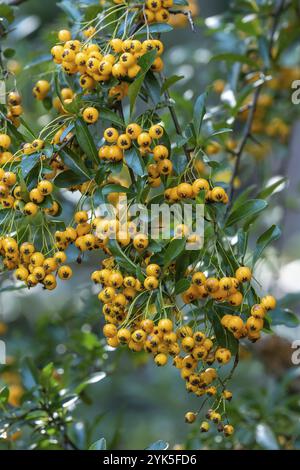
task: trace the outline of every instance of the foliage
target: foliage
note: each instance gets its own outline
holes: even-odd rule
[[[295,74],[294,66],[285,66],[287,56],[293,64],[293,49],[297,44],[297,31],[298,2],[234,2],[224,15],[195,22],[206,30],[216,51],[209,64],[215,79],[202,85],[193,106],[180,97],[181,82],[179,75],[165,76],[163,35],[172,31],[172,15],[187,18],[194,30],[194,22],[180,2],[165,2],[158,11],[143,2],[69,2],[65,0],[58,3],[71,25],[70,30],[60,29],[57,43],[51,46],[52,60],[46,53],[26,69],[38,66],[44,71],[33,88],[34,97],[42,103],[49,122],[37,133],[23,114],[22,99],[17,90],[13,75],[5,69],[5,60],[14,54],[10,47],[1,52],[1,72],[7,86],[7,103],[0,106],[2,127],[1,142],[1,255],[4,273],[14,271],[16,279],[30,288],[41,285],[50,292],[57,287],[57,281],[72,278],[73,270],[65,261],[83,263],[91,250],[103,264],[91,274],[91,279],[102,288],[98,295],[106,323],[103,329],[109,347],[116,348],[126,343],[131,351],[151,353],[157,366],[164,366],[172,355],[188,390],[202,399],[201,409],[209,404],[209,417],[227,437],[234,431],[227,417],[228,384],[239,363],[239,342],[246,338],[254,342],[277,325],[298,326],[298,320],[294,313],[277,303],[255,279],[255,269],[270,245],[280,237],[281,231],[277,225],[261,226],[262,217],[287,183],[282,171],[286,162],[290,127],[295,115],[282,113]],[[26,389],[24,405],[13,414],[6,404],[9,398],[6,388],[0,393],[5,421],[13,428],[23,422],[40,435],[33,445],[38,448],[76,448],[70,409],[83,399],[87,385],[104,377],[102,368],[82,378],[82,367],[77,368],[74,380],[65,382],[57,376],[57,367],[54,361],[37,369],[27,362],[22,371],[31,374],[32,383]],[[172,220],[170,236],[155,238],[146,231],[139,232],[139,223],[129,211],[134,204],[143,204],[150,219],[152,204],[165,202],[171,208],[189,206],[194,212],[200,204],[204,206],[204,237],[193,234],[195,217],[190,227]],[[79,349],[66,368],[74,369],[74,360],[91,368],[105,355],[102,344],[94,333],[84,334],[77,331]],[[116,209],[127,196],[126,220],[130,223],[123,232],[112,214],[99,214],[100,204]],[[278,180],[269,182],[272,170],[263,161],[273,145],[282,151]],[[1,5],[1,36],[5,37],[15,16],[13,8]],[[185,420],[193,423],[198,413],[188,412]],[[253,187],[246,182],[259,167]],[[100,439],[91,448],[103,448],[105,442]],[[200,243],[195,250],[188,251],[188,243]],[[71,194],[74,207],[65,197]]]

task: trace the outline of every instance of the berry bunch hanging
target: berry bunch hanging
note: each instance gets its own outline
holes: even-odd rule
[[[253,114],[242,105],[236,116],[220,117],[228,112],[228,106],[206,113],[207,93],[201,94],[195,102],[192,117],[183,129],[169,90],[178,77],[169,80],[162,75],[164,45],[161,38],[175,6],[178,15],[182,3],[171,0],[150,0],[134,3],[116,0],[98,5],[99,14],[58,32],[57,41],[51,49],[53,72],[34,83],[33,95],[38,100],[51,105],[52,120],[32,140],[24,130],[19,118],[23,112],[21,96],[15,87],[7,92],[7,103],[1,106],[0,157],[0,205],[1,234],[0,243],[1,270],[14,272],[15,278],[30,288],[40,285],[52,291],[59,280],[71,279],[73,271],[67,262],[69,254],[75,248],[79,264],[93,249],[99,256],[99,268],[92,273],[91,280],[96,284],[104,322],[103,333],[110,348],[126,347],[135,352],[145,351],[160,368],[170,362],[178,369],[188,391],[204,399],[197,412],[187,412],[185,420],[192,424],[208,400],[206,419],[200,425],[201,432],[207,432],[213,422],[226,437],[235,432],[228,420],[226,406],[233,396],[227,385],[238,362],[240,341],[257,341],[263,332],[271,332],[272,313],[276,308],[276,299],[260,289],[252,270],[269,241],[277,238],[279,228],[270,227],[262,236],[263,240],[252,253],[248,244],[248,229],[266,207],[263,197],[247,200],[248,195],[235,198],[236,181],[243,151],[253,130],[260,122],[260,107],[269,107],[268,99],[257,96],[265,80],[251,90]],[[190,224],[171,220],[169,237],[152,235],[151,204],[164,204],[171,210],[187,206],[193,211],[203,205],[204,232],[197,234],[195,217]],[[135,204],[144,206],[150,221],[146,229],[130,210]],[[77,196],[70,218],[66,213],[67,200],[63,196],[69,192]],[[277,121],[272,133],[287,136],[287,130]],[[220,94],[226,87],[220,79],[213,84],[214,91]],[[244,68],[237,78],[241,86],[249,80]],[[119,213],[121,202],[126,197],[125,224]],[[223,181],[217,170],[221,165],[231,178]],[[104,215],[98,207],[109,204],[111,208]],[[239,127],[244,121],[247,130],[240,136]],[[161,229],[165,222],[161,216],[155,228]],[[198,243],[196,250],[188,250],[189,243]],[[261,77],[258,60],[255,72]],[[269,46],[271,51],[275,40],[272,36]],[[213,161],[221,154],[221,162]],[[226,137],[232,130],[233,138]]]

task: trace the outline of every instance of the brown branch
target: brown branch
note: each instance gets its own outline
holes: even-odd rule
[[[256,89],[253,98],[252,102],[249,106],[250,110],[245,126],[242,138],[239,146],[236,152],[236,159],[234,168],[232,176],[230,183],[230,187],[229,202],[227,209],[227,213],[231,206],[233,197],[235,190],[234,185],[234,181],[237,176],[239,172],[240,164],[243,153],[244,150],[249,138],[251,137],[251,131],[255,115],[255,113],[259,97],[264,84],[263,81]],[[274,19],[270,35],[269,46],[268,48],[270,61],[272,59],[272,50],[274,45],[276,32],[280,19],[282,12],[286,9],[285,0],[280,0],[279,4],[276,10],[273,15]]]

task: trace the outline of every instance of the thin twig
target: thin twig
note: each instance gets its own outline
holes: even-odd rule
[[[229,203],[227,209],[227,213],[231,206],[233,197],[235,191],[234,184],[235,179],[239,172],[240,164],[243,153],[248,140],[251,136],[251,131],[255,115],[256,108],[261,91],[264,85],[263,81],[256,89],[253,98],[252,102],[249,106],[250,110],[245,126],[242,138],[239,146],[236,152],[236,159],[234,168],[232,176],[230,183],[230,192]],[[280,19],[280,17],[285,8],[285,0],[281,0],[276,10],[273,15],[274,19],[271,31],[268,50],[269,54],[270,60],[272,60],[272,50],[274,45],[275,37],[277,29]]]

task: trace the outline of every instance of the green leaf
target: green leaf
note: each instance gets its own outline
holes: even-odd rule
[[[207,92],[206,92],[202,94],[197,98],[197,99],[194,106],[193,117],[193,121],[195,129],[197,136],[199,136],[203,120],[206,110],[205,104],[206,102],[207,96]]]
[[[102,189],[102,191],[103,195],[107,195],[113,192],[123,193],[129,193],[130,191],[130,189],[121,185],[115,184],[106,184]]]
[[[143,55],[139,60],[138,63],[141,67],[140,71],[133,83],[129,87],[128,93],[130,104],[130,114],[132,115],[134,109],[135,103],[146,75],[147,71],[149,70],[157,55],[157,50],[152,50]]]
[[[6,5],[2,3],[0,6],[0,18],[3,17],[10,23],[14,20],[14,12],[12,7],[8,5]]]
[[[210,62],[215,61],[216,61],[237,62],[246,64],[256,69],[257,67],[257,63],[251,59],[244,55],[233,53],[219,53],[221,54],[214,55],[210,60]]]
[[[166,442],[162,440],[159,440],[149,445],[146,449],[147,450],[167,450],[169,448],[169,444]]]
[[[269,46],[269,42],[266,36],[262,35],[261,34],[258,38],[258,43],[259,51],[265,67],[268,69],[271,67],[270,58]]]
[[[124,122],[120,116],[115,112],[107,108],[99,108],[99,113],[101,120],[108,121],[119,126],[119,127],[123,127],[124,126]]]
[[[211,134],[207,140],[208,140],[215,136],[229,133],[233,132],[234,131],[230,128],[221,128],[216,130]]]
[[[240,228],[238,231],[238,241],[237,246],[238,254],[241,259],[243,259],[246,253],[248,244],[249,233]]]
[[[232,211],[233,211],[238,208],[238,207],[243,205],[246,201],[250,199],[250,195],[253,190],[254,190],[256,186],[254,185],[250,185],[250,186],[240,193],[235,200],[235,201],[232,207]]]
[[[278,306],[277,308],[270,312],[269,316],[272,326],[281,325],[292,328],[298,326],[300,322],[298,317],[291,310],[282,308]]]
[[[132,169],[135,174],[139,176],[143,176],[145,173],[144,163],[140,155],[137,150],[133,145],[129,150],[125,151],[125,160],[128,167]]]
[[[31,61],[24,66],[24,70],[28,70],[34,67],[36,67],[47,62],[49,62],[53,59],[52,58],[51,54],[47,54],[43,55],[40,55],[35,59]]]
[[[64,149],[59,152],[59,153],[67,167],[75,173],[75,174],[85,178],[86,180],[90,180],[91,176],[89,170],[85,165],[82,160],[80,156],[79,156],[70,149]]]
[[[296,292],[294,293],[290,293],[279,299],[277,303],[279,307],[285,307],[290,308],[296,306],[300,303],[300,292]]]
[[[185,248],[186,242],[186,238],[176,239],[174,237],[168,245],[165,252],[164,257],[164,266],[165,268],[169,266],[183,251]]]
[[[161,94],[162,94],[173,85],[185,77],[183,76],[174,75],[164,80],[163,84],[161,88]]]
[[[6,121],[9,131],[10,135],[13,136],[13,143],[17,146],[19,147],[23,142],[26,142],[26,139],[24,135],[20,133],[12,123],[8,120]]]
[[[221,319],[223,315],[216,308],[213,310],[209,308],[208,315],[209,321],[211,322],[218,344],[222,347],[226,348],[230,350],[232,354],[236,354],[238,349],[238,341],[234,337],[232,333],[225,329],[221,323]]]
[[[76,186],[83,183],[87,180],[85,176],[76,174],[71,170],[67,170],[58,174],[54,180],[54,184],[59,188],[68,188],[74,186]]]
[[[254,199],[246,202],[232,211],[229,216],[225,225],[227,227],[229,227],[236,224],[242,220],[251,218],[255,216],[265,209],[268,205],[266,201],[259,199]]]
[[[81,148],[85,152],[86,156],[95,162],[95,163],[99,163],[97,148],[90,132],[88,126],[82,118],[78,118],[75,123],[75,129],[76,137]]]
[[[157,79],[153,73],[149,71],[146,75],[143,85],[151,99],[154,105],[156,105],[160,102],[161,92],[160,85]]]
[[[282,190],[285,188],[287,180],[287,178],[281,178],[272,184],[266,187],[261,191],[259,193],[257,196],[259,199],[265,199],[270,196],[279,188]],[[281,189],[280,187],[281,185]]]
[[[190,286],[190,281],[187,279],[180,279],[180,280],[176,282],[175,287],[175,294],[179,294],[186,291]]]
[[[97,451],[98,450],[106,450],[107,448],[107,446],[105,438],[102,438],[92,444],[89,448],[89,450]]]
[[[30,172],[37,164],[40,160],[40,154],[38,153],[33,153],[35,154],[28,155],[24,155],[22,158],[21,164],[20,165],[22,173],[23,178],[26,178]]]
[[[0,391],[0,404],[2,405],[6,404],[9,396],[9,388],[7,387],[3,387]]]
[[[257,239],[255,253],[254,251],[253,258],[253,265],[255,264],[262,254],[263,252],[270,243],[280,238],[281,234],[281,230],[280,229],[277,225],[273,225],[267,230]]]
[[[230,252],[230,251],[227,252],[224,247],[223,242],[217,241],[217,244],[218,250],[223,260],[225,269],[230,267],[233,275],[238,267],[239,267],[237,263]]]
[[[112,239],[108,241],[108,247],[111,252],[116,258],[117,262],[121,262],[123,266],[125,266],[133,272],[136,272],[136,266],[125,254],[116,240]]]
[[[138,30],[138,32],[134,34],[136,37],[146,35],[144,34],[148,34],[165,33],[170,32],[174,29],[171,25],[164,23],[154,23],[156,24],[152,24],[145,26]]]

